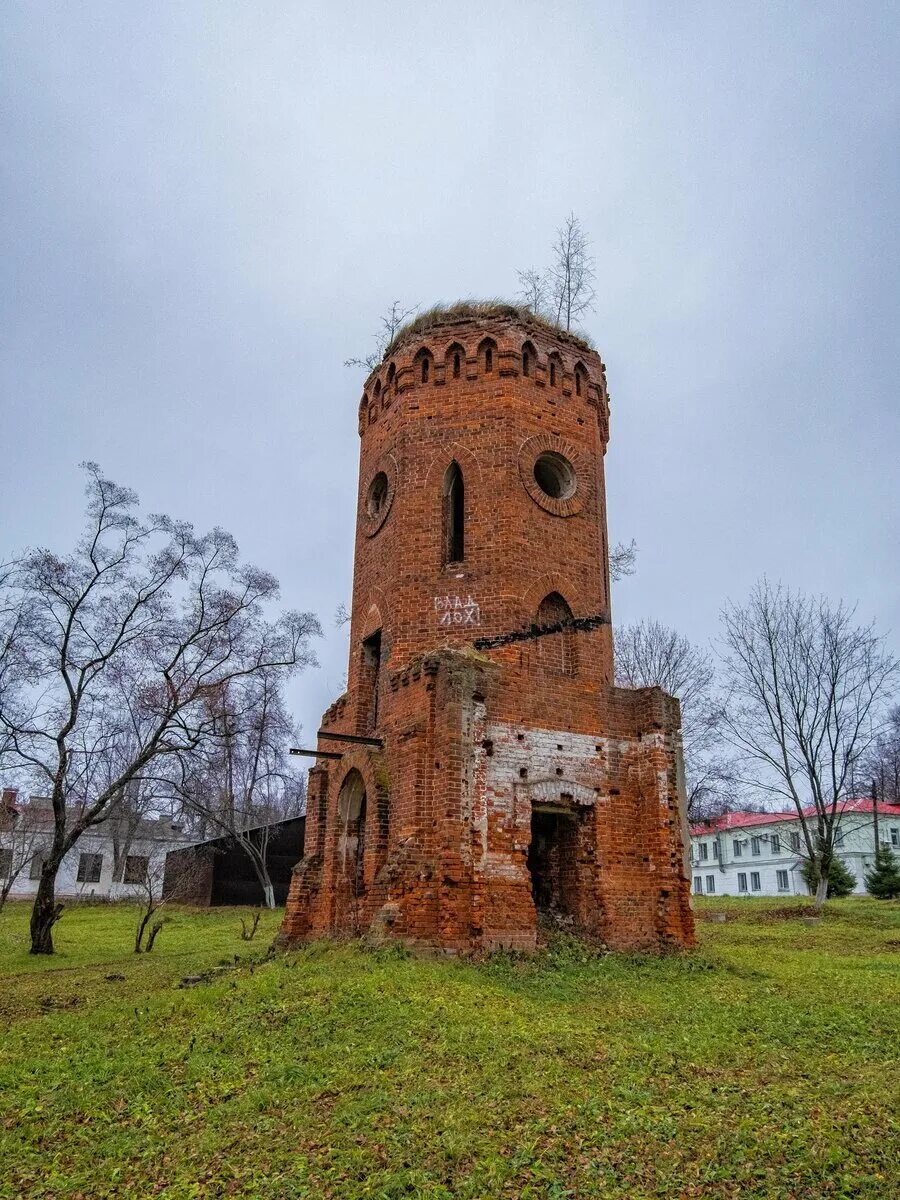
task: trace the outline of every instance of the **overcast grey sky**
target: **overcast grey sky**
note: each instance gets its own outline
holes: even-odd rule
[[[638,540],[638,572],[613,595],[616,622],[654,615],[702,642],[715,635],[721,601],[743,597],[760,574],[855,602],[900,644],[897,525],[900,146],[897,4],[801,3],[367,3],[51,3],[5,0],[0,9],[0,209],[2,224],[0,556],[31,542],[67,550],[78,533],[82,497],[78,461],[96,458],[111,477],[137,488],[146,507],[233,531],[246,557],[278,574],[288,606],[315,609],[328,627],[319,669],[290,692],[308,739],[343,680],[346,647],[331,615],[350,595],[361,379],[342,359],[367,352],[380,313],[396,298],[411,303],[513,294],[517,267],[545,264],[556,225],[573,209],[591,236],[598,269],[598,306],[585,325],[606,361],[613,406],[608,466],[610,538]]]

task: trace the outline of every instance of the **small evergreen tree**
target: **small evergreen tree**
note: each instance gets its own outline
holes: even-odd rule
[[[828,866],[827,899],[842,898],[851,894],[856,886],[856,879],[839,857],[833,856]],[[807,859],[800,871],[811,894],[815,894],[819,881],[818,863]]]
[[[900,863],[888,847],[879,847],[876,851],[874,866],[865,874],[864,878],[866,889],[872,896],[883,899],[891,899],[900,898]]]

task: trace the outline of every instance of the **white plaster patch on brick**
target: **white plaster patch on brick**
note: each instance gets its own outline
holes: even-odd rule
[[[484,854],[477,872],[486,878],[497,879],[503,879],[510,882],[521,882],[523,865],[519,854],[514,855],[495,851],[491,851]]]
[[[560,792],[578,790],[576,802],[593,802],[597,798],[596,788],[605,786],[610,751],[617,747],[622,753],[630,747],[630,742],[556,730],[521,729],[507,723],[490,723],[486,729],[486,737],[493,742],[493,754],[487,761],[486,788],[492,796],[513,796],[520,785],[545,781],[551,786],[558,782]],[[527,770],[527,779],[523,780],[519,772]],[[549,791],[542,799],[550,799]]]
[[[487,830],[486,812],[480,821],[478,811],[484,807],[483,799],[485,790],[486,756],[481,748],[486,736],[486,704],[484,700],[473,700],[469,710],[467,736],[468,743],[474,752],[467,756],[464,768],[464,793],[462,799],[462,812],[463,828],[475,828],[476,824],[481,826],[483,846],[486,846]],[[472,866],[472,846],[469,838],[463,837],[460,842],[462,862],[468,866]]]

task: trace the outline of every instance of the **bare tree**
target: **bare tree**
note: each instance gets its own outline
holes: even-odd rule
[[[52,928],[62,909],[55,899],[56,876],[63,858],[88,828],[101,822],[132,780],[159,772],[163,761],[175,761],[197,751],[215,732],[214,699],[233,682],[291,672],[315,662],[308,641],[321,630],[312,613],[285,612],[273,620],[267,616],[268,605],[277,598],[277,580],[261,570],[239,563],[236,542],[222,529],[198,536],[190,525],[161,515],[139,519],[135,493],[104,478],[96,464],[87,464],[87,530],[72,553],[63,557],[45,549],[29,550],[0,572],[0,739],[4,760],[19,770],[29,770],[49,792],[55,823],[31,918],[31,953],[53,953]]]
[[[900,705],[891,710],[884,729],[874,743],[862,764],[861,773],[862,781],[857,789],[861,793],[865,788],[870,789],[880,803],[900,804]]]
[[[722,712],[715,693],[716,675],[712,656],[680,634],[656,621],[650,620],[617,628],[615,635],[615,675],[618,686],[634,688],[657,686],[679,699],[682,713],[682,732],[687,790],[687,813],[693,820],[727,808],[734,800],[734,765],[722,749]]]
[[[257,876],[268,908],[275,908],[274,889],[269,872],[268,855],[271,825],[305,812],[305,792],[302,779],[295,770],[288,753],[296,732],[285,710],[275,673],[265,673],[223,686],[211,702],[212,732],[202,751],[180,761],[181,771],[171,784],[187,816],[199,817],[205,826],[231,838],[247,856]]]
[[[546,317],[548,313],[549,295],[549,282],[547,274],[540,272],[533,268],[517,271],[519,286],[518,298],[535,314]]]
[[[612,547],[609,554],[609,567],[611,580],[615,582],[635,573],[637,549],[634,538],[627,545],[621,542]]]
[[[3,802],[0,806],[0,909],[1,911],[16,881],[25,869],[29,868],[42,843],[45,832],[33,821],[27,805],[20,807],[15,801],[16,791],[4,791]]]
[[[595,278],[594,261],[589,252],[589,242],[578,219],[572,212],[558,230],[553,249],[554,260],[549,272],[549,301],[557,324],[569,331],[582,315],[592,308],[595,295],[594,282]]]
[[[113,866],[112,879],[116,882],[122,881],[127,858],[143,821],[157,813],[162,793],[151,778],[136,777],[128,782],[120,794],[111,803],[103,828],[109,833],[113,849]]]
[[[167,918],[152,920],[169,899],[177,899],[176,894],[163,898],[163,880],[165,869],[164,859],[155,862],[149,861],[143,877],[140,881],[141,889],[141,911],[135,936],[134,952],[138,954],[151,952],[158,936]]]
[[[373,335],[375,342],[375,349],[363,358],[355,357],[344,360],[344,366],[365,368],[368,372],[372,371],[382,362],[385,352],[392,343],[403,324],[417,311],[418,305],[407,308],[399,301],[394,301],[389,311],[381,316],[381,328]]]
[[[814,906],[819,912],[825,902],[839,820],[846,803],[853,798],[853,784],[860,767],[884,728],[884,703],[897,675],[897,664],[872,626],[857,626],[854,609],[773,586],[765,580],[758,584],[744,606],[730,604],[723,610],[723,658],[729,693],[725,713],[726,728],[733,745],[762,772],[755,785],[794,805],[802,828],[806,856],[818,881]]]
[[[572,212],[557,231],[552,249],[553,263],[545,273],[532,268],[517,271],[519,287],[518,298],[536,314],[552,321],[569,331],[584,314],[592,309],[595,296],[595,264],[590,252],[590,244],[578,218]]]

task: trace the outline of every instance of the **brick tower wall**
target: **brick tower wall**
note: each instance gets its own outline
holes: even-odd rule
[[[318,935],[371,933],[458,950],[504,946],[527,949],[536,945],[536,904],[561,905],[576,926],[618,948],[690,946],[693,936],[681,809],[680,722],[677,702],[655,689],[637,693],[613,687],[604,475],[609,405],[600,357],[576,340],[500,314],[444,324],[403,340],[368,381],[359,412],[361,452],[348,692],[324,715],[319,746],[342,758],[319,759],[310,779],[306,853],[295,873],[281,938],[287,943]],[[464,546],[455,555],[447,481],[454,462],[463,479]],[[535,475],[535,460],[546,452],[568,464],[563,495],[547,495]],[[329,737],[335,732],[376,739],[381,745],[348,745]]]

